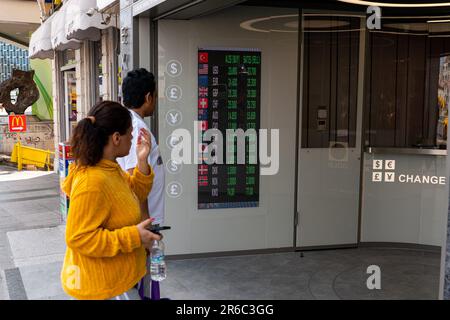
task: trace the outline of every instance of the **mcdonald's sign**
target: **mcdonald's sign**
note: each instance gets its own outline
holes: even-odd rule
[[[10,133],[19,132],[26,132],[27,126],[26,116],[24,115],[9,115],[9,131]]]

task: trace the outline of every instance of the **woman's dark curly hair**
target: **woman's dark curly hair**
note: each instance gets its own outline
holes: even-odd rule
[[[94,166],[102,159],[104,147],[107,145],[109,136],[119,131],[120,135],[125,135],[132,124],[131,116],[128,110],[119,103],[111,101],[103,101],[96,104],[89,112],[87,117],[78,122],[71,138],[71,143],[73,154],[78,165],[87,166]]]

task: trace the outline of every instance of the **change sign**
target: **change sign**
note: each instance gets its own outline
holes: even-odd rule
[[[9,115],[9,132],[12,133],[22,132],[26,132],[27,127],[26,116],[24,115]]]

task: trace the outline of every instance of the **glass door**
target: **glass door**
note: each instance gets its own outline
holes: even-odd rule
[[[77,104],[76,81],[76,76],[75,71],[71,70],[72,71],[64,71],[64,91],[65,95],[64,102],[64,106],[66,121],[65,120],[66,126],[66,134],[67,140],[70,139],[73,129],[76,125],[77,121]]]
[[[298,221],[295,246],[303,248],[346,246],[355,246],[358,240],[361,150],[361,92],[359,77],[362,69],[361,46],[364,40],[364,34],[361,28],[362,20],[360,16],[348,14],[314,13],[304,12],[302,26],[303,44],[302,49],[300,95],[301,112],[299,152],[298,195],[297,199]]]

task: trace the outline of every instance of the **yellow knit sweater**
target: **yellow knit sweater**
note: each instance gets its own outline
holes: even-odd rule
[[[141,222],[141,216],[139,202],[145,200],[152,187],[154,174],[152,169],[149,176],[142,175],[136,167],[132,176],[122,170],[116,162],[103,159],[96,166],[86,167],[71,165],[69,169],[69,174],[63,184],[63,191],[69,196],[70,202],[66,230],[66,237],[67,249],[61,275],[62,286],[65,292],[76,299],[107,299],[119,295],[133,287],[146,273],[146,252],[141,243],[139,232],[135,225]]]

